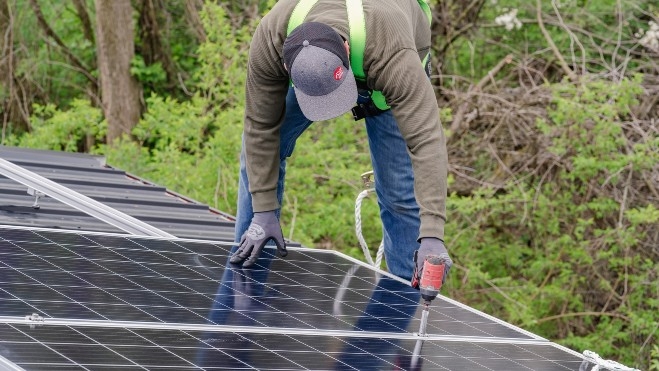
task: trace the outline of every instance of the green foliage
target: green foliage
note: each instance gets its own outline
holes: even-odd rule
[[[41,105],[52,104],[61,109],[68,109],[73,100],[85,97],[99,100],[98,86],[91,82],[99,77],[97,66],[97,47],[93,29],[88,39],[83,30],[83,23],[72,1],[36,1],[47,25],[61,42],[62,46],[50,35],[46,35],[36,16],[29,0],[17,0],[6,4],[13,23],[13,34],[6,33],[6,39],[13,41],[13,49],[10,60],[14,62],[13,71],[18,87],[20,98],[27,108],[36,103]],[[136,9],[134,16],[136,32],[135,46],[136,52],[131,71],[140,82],[147,95],[153,92],[162,95],[169,95],[188,99],[196,81],[192,78],[200,64],[194,50],[198,44],[196,34],[191,31],[186,14],[186,2],[167,0],[159,2],[158,7],[160,43],[163,49],[158,53],[168,53],[174,64],[173,76],[167,76],[160,62],[145,64],[138,27],[139,2],[133,2]],[[95,5],[93,0],[85,0],[84,4],[92,29],[95,25]],[[8,97],[8,87],[0,85],[0,98],[6,101]],[[26,129],[20,122],[10,122],[11,130]],[[25,116],[12,117],[13,121],[28,116],[33,112],[26,112]]]
[[[232,25],[226,12],[221,6],[210,3],[205,6],[200,16],[207,35],[207,41],[200,46],[198,51],[199,59],[203,61],[203,65],[197,72],[195,76],[203,96],[213,109],[220,110],[230,107],[242,109],[244,100],[245,68],[247,62],[248,48],[251,37],[251,33],[255,25],[251,24],[240,26],[236,28]]]
[[[216,4],[209,3],[200,14],[208,39],[198,49],[200,68],[197,72],[198,91],[190,101],[179,101],[154,95],[147,99],[148,110],[133,131],[136,141],[124,141],[113,148],[101,148],[113,165],[151,180],[157,183],[229,213],[235,213],[238,176],[238,167],[241,138],[244,100],[244,69],[247,59],[247,41],[250,37],[250,29],[247,25],[235,29],[223,8]]]
[[[150,85],[154,85],[165,81],[167,77],[165,71],[164,71],[160,62],[155,63],[147,66],[142,56],[136,55],[131,62],[131,66],[130,71],[131,75],[135,77],[140,83]]]
[[[562,343],[575,349],[594,349],[605,357],[619,357],[624,364],[642,364],[649,356],[649,349],[640,346],[643,340],[652,338],[658,322],[659,301],[653,299],[659,291],[659,264],[652,260],[652,252],[643,247],[647,233],[659,227],[657,208],[638,199],[611,198],[604,190],[615,188],[621,195],[635,176],[659,164],[659,154],[656,137],[633,147],[629,144],[622,124],[642,91],[637,78],[617,83],[595,81],[579,86],[564,84],[553,84],[554,98],[546,120],[538,120],[538,134],[546,136],[551,142],[550,151],[556,155],[556,165],[550,178],[526,177],[526,181],[510,182],[503,192],[481,189],[470,197],[451,196],[449,202],[452,222],[447,225],[448,243],[463,271],[450,282],[450,290],[460,298],[496,315],[551,339],[562,339]]]
[[[19,133],[8,136],[3,144],[7,145],[74,152],[84,151],[88,144],[103,140],[106,134],[107,126],[100,109],[91,106],[88,100],[75,99],[70,104],[71,108],[67,110],[61,110],[51,104],[45,105],[35,105],[33,114],[31,118],[32,130],[31,135],[23,135]]]
[[[70,62],[57,46],[53,40],[43,35],[28,0],[17,0],[13,12],[15,28],[13,38],[21,43],[15,46],[16,76],[30,82],[38,88],[40,97],[47,95],[47,99],[39,99],[35,101],[42,104],[53,103],[63,109],[73,100],[79,97],[87,88],[87,80],[79,69],[70,66]],[[71,52],[82,64],[93,70],[96,63],[96,51],[92,42],[86,39],[81,31],[82,25],[70,2],[51,2],[47,4],[39,2],[45,20]]]
[[[195,91],[197,82],[194,77],[200,66],[200,62],[195,52],[198,47],[201,36],[195,25],[191,23],[191,18],[195,18],[192,10],[196,5],[191,2],[172,0],[165,0],[156,2],[151,2],[154,7],[154,19],[157,23],[157,28],[150,22],[145,21],[148,16],[143,8],[147,6],[147,2],[133,2],[135,31],[135,55],[131,63],[131,73],[140,83],[146,97],[153,93],[164,96],[168,96],[180,100],[190,99]]]
[[[216,118],[205,111],[205,103],[201,98],[186,102],[180,102],[170,99],[164,99],[154,95],[147,100],[149,109],[132,132],[136,140],[124,140],[112,147],[100,147],[99,152],[105,154],[112,165],[160,184],[187,196],[228,212],[235,211],[238,154],[239,150],[241,126],[236,124],[242,116],[233,109]],[[215,119],[235,123],[231,125],[225,125],[210,136],[207,131]]]
[[[249,9],[249,10],[253,9],[257,10],[259,14],[263,14],[273,7],[277,0],[238,0],[229,2],[223,5],[227,11],[228,15],[236,14],[240,14],[246,10]]]
[[[649,371],[659,371],[659,345],[654,345],[652,349],[651,354],[650,366]]]

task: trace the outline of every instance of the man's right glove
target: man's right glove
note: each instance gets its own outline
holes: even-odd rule
[[[414,257],[415,268],[412,279],[412,286],[417,289],[423,273],[423,267],[425,260],[428,255],[434,255],[443,260],[445,264],[444,275],[442,281],[443,284],[453,263],[443,242],[441,239],[429,237],[421,238],[420,248],[415,252]]]
[[[264,246],[270,239],[274,240],[280,256],[284,258],[287,254],[285,242],[279,221],[274,211],[256,212],[247,231],[242,235],[238,251],[230,258],[230,263],[236,264],[244,261],[243,266],[245,268],[252,266],[258,258]]]

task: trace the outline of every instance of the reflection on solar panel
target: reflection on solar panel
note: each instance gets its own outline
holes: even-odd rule
[[[228,244],[186,240],[14,228],[0,228],[0,369],[51,370],[67,369],[114,370],[260,369],[267,370],[402,369],[433,370],[579,370],[585,360],[577,354],[541,338],[443,297],[434,301],[426,338],[416,336],[420,314],[418,292],[405,283],[336,253],[309,249],[292,249],[287,259],[274,259],[268,254],[261,258],[256,269],[243,269],[226,264],[230,248]]]

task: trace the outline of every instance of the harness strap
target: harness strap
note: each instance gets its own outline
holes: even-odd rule
[[[426,15],[428,20],[428,24],[432,26],[432,12],[427,0],[417,0],[418,3]],[[423,67],[427,66],[430,58],[430,51],[429,51],[424,58],[422,62]],[[430,75],[430,71],[428,70],[427,72],[429,76]]]
[[[422,9],[426,15],[428,19],[429,25],[432,24],[432,13],[429,5],[427,1],[428,0],[417,0],[417,1]]]
[[[366,77],[363,68],[364,54],[366,42],[366,34],[365,19],[362,2],[361,0],[346,0],[346,6],[348,15],[350,35],[350,47],[351,53],[350,57],[353,73],[358,80],[366,81]],[[379,91],[371,91],[371,99],[376,108],[384,111],[390,109],[383,94]],[[357,114],[354,119],[357,119]]]
[[[315,5],[318,0],[300,0],[294,9],[289,19],[287,30],[287,35],[289,35],[293,30],[304,22],[304,20],[313,6]]]
[[[366,32],[365,19],[362,2],[361,0],[346,0],[346,5],[349,24],[349,28],[350,60],[353,73],[358,80],[365,80],[366,77],[363,68],[364,54],[366,42]]]

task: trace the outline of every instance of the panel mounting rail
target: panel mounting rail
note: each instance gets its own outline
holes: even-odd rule
[[[44,177],[4,159],[0,158],[0,174],[72,207],[89,215],[134,235],[139,235],[156,237],[175,238],[177,237],[120,211],[106,205],[90,198],[71,189],[63,186]]]

